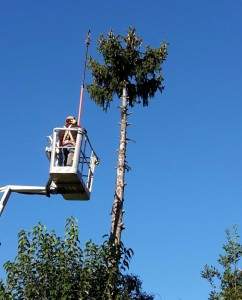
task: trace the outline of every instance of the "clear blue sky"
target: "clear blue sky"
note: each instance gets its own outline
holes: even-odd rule
[[[135,140],[128,148],[128,160],[133,170],[127,176],[127,187],[125,199],[125,225],[124,240],[126,245],[133,248],[135,253],[130,270],[141,277],[145,290],[156,294],[156,299],[169,300],[203,300],[208,298],[208,284],[199,277],[203,265],[215,263],[225,238],[224,230],[236,223],[242,233],[241,207],[242,193],[242,64],[241,56],[242,50],[241,28],[242,2],[237,0],[232,1],[218,0],[211,1],[173,0],[167,1],[157,0],[107,1],[54,0],[50,1],[10,0],[0,2],[0,92],[1,110],[0,185],[13,184],[44,185],[48,177],[48,163],[44,155],[45,136],[49,134],[53,127],[62,125],[66,115],[76,113],[78,102],[84,53],[83,41],[89,28],[92,32],[91,54],[96,56],[95,42],[100,33],[107,33],[111,28],[117,33],[125,33],[129,25],[135,26],[145,43],[157,48],[162,40],[169,42],[169,56],[164,66],[165,88],[163,95],[157,94],[148,108],[136,107],[130,117],[129,137]],[[102,235],[109,232],[111,203],[113,199],[116,161],[119,134],[117,101],[106,114],[93,104],[85,94],[84,122],[92,142],[101,159],[101,164],[97,169],[91,202],[68,202],[57,196],[49,198],[34,196],[13,195],[0,219],[0,266],[8,259],[12,259],[16,252],[17,234],[21,228],[28,230],[39,221],[62,235],[66,217],[74,215],[79,221],[81,243],[90,238],[97,242],[102,242]]]

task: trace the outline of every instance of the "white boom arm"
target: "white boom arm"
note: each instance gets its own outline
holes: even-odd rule
[[[28,186],[12,185],[8,185],[0,188],[0,193],[4,193],[3,194],[0,200],[0,217],[5,207],[12,191],[13,192],[24,194],[32,194],[43,195],[47,195],[47,192],[46,187],[38,186]]]

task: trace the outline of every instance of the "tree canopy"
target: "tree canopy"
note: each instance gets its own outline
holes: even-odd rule
[[[66,223],[64,238],[59,237],[53,232],[48,232],[44,225],[39,224],[33,228],[32,232],[20,231],[18,238],[18,252],[14,261],[5,263],[4,267],[6,271],[6,282],[0,281],[0,299],[24,299],[28,300],[39,299],[89,299],[121,299],[125,300],[131,299],[150,300],[154,297],[147,294],[142,291],[141,282],[137,276],[133,275],[127,274],[130,259],[133,253],[131,249],[127,249],[122,245],[118,247],[105,240],[100,246],[89,240],[82,250],[78,237],[78,227],[75,219],[69,218]],[[118,264],[109,263],[113,260],[117,261]]]
[[[126,36],[116,35],[111,31],[109,32],[107,36],[101,35],[98,41],[98,52],[103,56],[103,64],[99,62],[91,57],[89,61],[89,67],[91,70],[93,78],[93,83],[87,86],[88,91],[92,99],[106,111],[113,99],[115,94],[121,97],[122,93],[122,89],[124,85],[126,86],[129,100],[129,105],[132,106],[136,103],[142,102],[144,106],[148,105],[149,98],[153,97],[158,88],[161,92],[164,89],[161,65],[167,57],[167,43],[162,43],[159,48],[152,48],[148,46],[142,49],[142,39],[136,34],[136,30],[130,27]]]
[[[242,250],[242,246],[239,240],[239,236],[237,232],[237,228],[235,227],[231,230],[226,230],[226,242],[223,246],[224,254],[220,255],[218,261],[220,268],[212,266],[205,265],[205,266],[201,274],[204,279],[208,280],[208,281],[212,288],[209,298],[211,300],[242,300],[242,269],[241,262]]]

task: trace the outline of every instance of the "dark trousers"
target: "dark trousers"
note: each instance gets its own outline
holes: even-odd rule
[[[73,162],[73,160],[75,149],[72,145],[71,147],[62,148],[59,154],[59,161],[58,165],[61,166],[72,166]]]

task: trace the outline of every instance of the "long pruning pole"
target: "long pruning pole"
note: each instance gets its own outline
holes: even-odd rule
[[[79,106],[78,113],[78,126],[82,127],[81,126],[81,116],[83,111],[83,107],[84,91],[85,85],[86,69],[87,67],[88,51],[90,43],[90,29],[87,34],[86,40],[85,42],[86,44],[85,59],[83,74],[81,87],[80,94]]]

